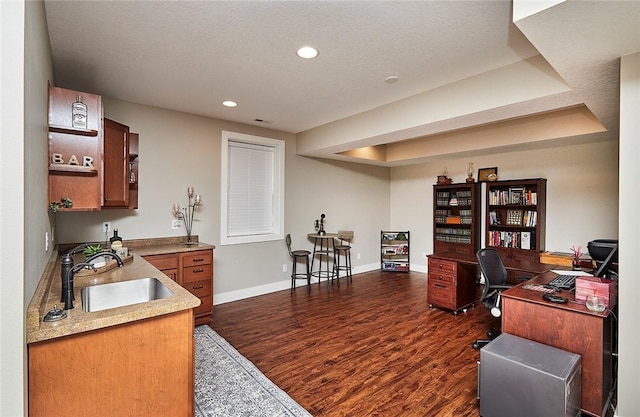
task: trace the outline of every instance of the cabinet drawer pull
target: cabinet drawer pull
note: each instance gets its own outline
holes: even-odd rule
[[[204,269],[195,269],[191,272],[196,273],[200,273],[204,272]]]
[[[200,285],[191,287],[193,288],[191,289],[201,289],[203,288],[203,284]]]
[[[193,262],[200,262],[204,261],[204,258],[199,258],[195,259],[194,257]]]
[[[434,284],[435,287],[440,288],[446,288],[446,286],[442,284]]]

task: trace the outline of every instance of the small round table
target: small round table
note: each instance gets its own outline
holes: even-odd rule
[[[308,237],[314,240],[314,246],[311,264],[311,275],[317,277],[319,286],[322,278],[327,278],[327,291],[330,291],[330,284],[335,276],[335,272],[333,263],[334,247],[334,238],[338,237],[338,233],[327,233],[323,234],[313,233],[309,233]],[[315,257],[316,255],[320,255],[319,266],[318,270],[314,271],[313,268]],[[325,256],[325,270],[322,269],[322,256]],[[330,265],[330,257],[331,259],[331,268]]]

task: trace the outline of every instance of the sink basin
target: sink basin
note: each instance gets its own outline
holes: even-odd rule
[[[166,298],[172,296],[173,292],[169,289],[156,278],[140,278],[140,279],[97,285],[86,287],[81,290],[82,310],[86,312],[93,312]]]

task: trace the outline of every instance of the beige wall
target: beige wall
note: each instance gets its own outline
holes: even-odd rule
[[[551,149],[523,151],[448,160],[442,162],[393,168],[391,175],[391,228],[411,230],[411,256],[414,269],[425,270],[424,255],[431,253],[433,249],[432,224],[433,185],[445,166],[454,182],[464,182],[469,162],[474,163],[474,178],[477,178],[477,169],[485,167],[498,167],[498,179],[547,178],[546,250],[568,252],[570,247],[579,245],[585,248],[589,241],[598,238],[618,238],[618,144],[616,139],[605,142],[569,146]]]
[[[0,416],[21,416],[27,412],[27,354],[25,338],[25,311],[52,251],[45,251],[45,234],[50,228],[47,212],[47,83],[53,75],[43,2],[0,2],[0,37],[2,41],[1,86],[0,161],[0,258]]]
[[[215,256],[215,285],[216,303],[242,296],[247,289],[260,286],[265,291],[288,287],[289,272],[283,272],[283,264],[291,265],[284,241],[240,245],[220,246],[220,146],[222,129],[286,140],[285,233],[291,233],[295,247],[311,249],[312,244],[305,235],[313,230],[313,221],[325,212],[327,230],[350,229],[355,230],[354,252],[361,253],[361,259],[354,258],[354,266],[378,266],[378,232],[389,224],[389,176],[387,168],[365,166],[300,157],[295,154],[295,140],[292,134],[124,102],[103,97],[105,116],[131,127],[131,131],[140,133],[139,209],[79,213],[73,212],[56,214],[56,240],[60,243],[102,240],[101,226],[103,221],[110,221],[124,239],[185,235],[183,230],[171,230],[172,203],[186,204],[186,187],[191,186],[202,195],[203,205],[194,222],[193,231],[202,241],[216,245]]]

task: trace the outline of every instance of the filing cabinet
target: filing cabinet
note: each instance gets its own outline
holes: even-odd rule
[[[428,276],[427,301],[430,307],[436,307],[451,310],[455,315],[464,308],[474,303],[475,299],[475,291],[476,269],[473,265],[462,264],[454,261],[439,258],[431,255],[428,259]]]

